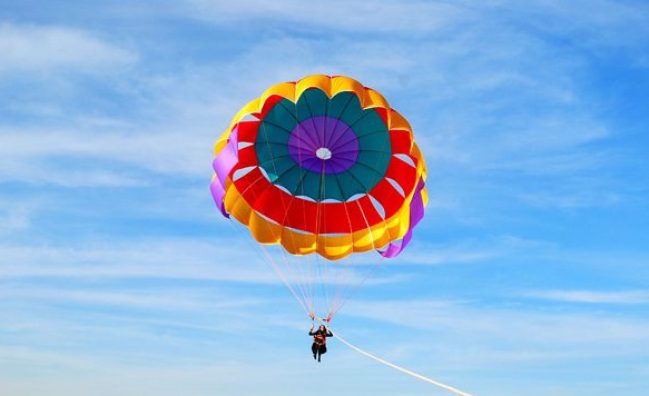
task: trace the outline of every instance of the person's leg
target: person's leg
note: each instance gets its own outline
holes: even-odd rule
[[[316,355],[318,351],[318,346],[314,343],[313,342],[311,349],[313,354],[313,358],[316,359]]]

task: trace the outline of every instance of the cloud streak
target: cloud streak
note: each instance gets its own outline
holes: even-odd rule
[[[117,67],[122,67],[134,64],[138,58],[136,53],[95,37],[91,33],[78,29],[56,26],[22,25],[4,23],[0,25],[0,51],[3,55],[3,60],[0,64],[0,78],[4,73],[17,72],[28,72],[73,71],[88,73],[103,73]]]
[[[8,279],[25,278],[38,278],[159,279],[194,280],[270,285],[281,285],[281,279],[273,271],[270,260],[287,276],[291,283],[298,283],[314,287],[320,283],[335,285],[378,285],[388,283],[402,282],[408,278],[403,274],[387,277],[373,277],[367,280],[365,272],[358,268],[337,267],[322,274],[314,267],[328,265],[311,256],[293,257],[276,249],[267,251],[268,257],[262,250],[256,251],[255,242],[245,243],[239,239],[235,240],[223,238],[213,242],[204,242],[181,240],[157,240],[115,244],[110,246],[78,247],[43,247],[20,245],[0,245],[0,278]]]
[[[573,303],[596,304],[621,304],[626,305],[645,304],[649,304],[649,292],[643,290],[621,291],[613,291],[609,292],[605,291],[573,290],[547,290],[545,291],[533,291],[524,293],[523,296],[537,299],[561,302]]]
[[[194,0],[187,2],[190,16],[223,24],[230,24],[243,20],[266,20],[270,18],[281,23],[314,26],[338,31],[391,32],[415,32],[419,31],[430,32],[448,24],[450,20],[462,18],[462,14],[458,8],[448,4],[419,1],[410,1],[399,4],[389,4],[374,2],[316,1],[308,4],[295,0],[286,0],[272,4],[257,0],[247,0],[230,5],[207,0]]]

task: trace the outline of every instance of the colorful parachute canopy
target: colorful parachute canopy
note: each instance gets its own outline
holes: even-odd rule
[[[274,85],[241,109],[215,145],[214,174],[210,190],[224,217],[232,216],[248,228],[255,239],[262,244],[281,244],[290,254],[301,255],[316,253],[330,260],[336,260],[355,252],[377,250],[385,257],[393,257],[399,254],[410,241],[413,228],[421,220],[427,199],[424,183],[426,175],[424,160],[414,140],[410,125],[378,92],[344,76],[311,75],[298,81]]]

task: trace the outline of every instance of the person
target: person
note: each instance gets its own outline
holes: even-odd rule
[[[313,324],[309,332],[309,336],[313,336],[313,341],[312,348],[313,358],[320,362],[321,360],[321,355],[327,353],[326,342],[326,337],[331,337],[334,335],[323,325],[319,326],[318,330],[314,331],[313,332],[314,328]]]

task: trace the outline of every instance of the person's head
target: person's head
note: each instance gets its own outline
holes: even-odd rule
[[[319,331],[326,331],[326,327],[324,325],[320,325],[319,327]]]

